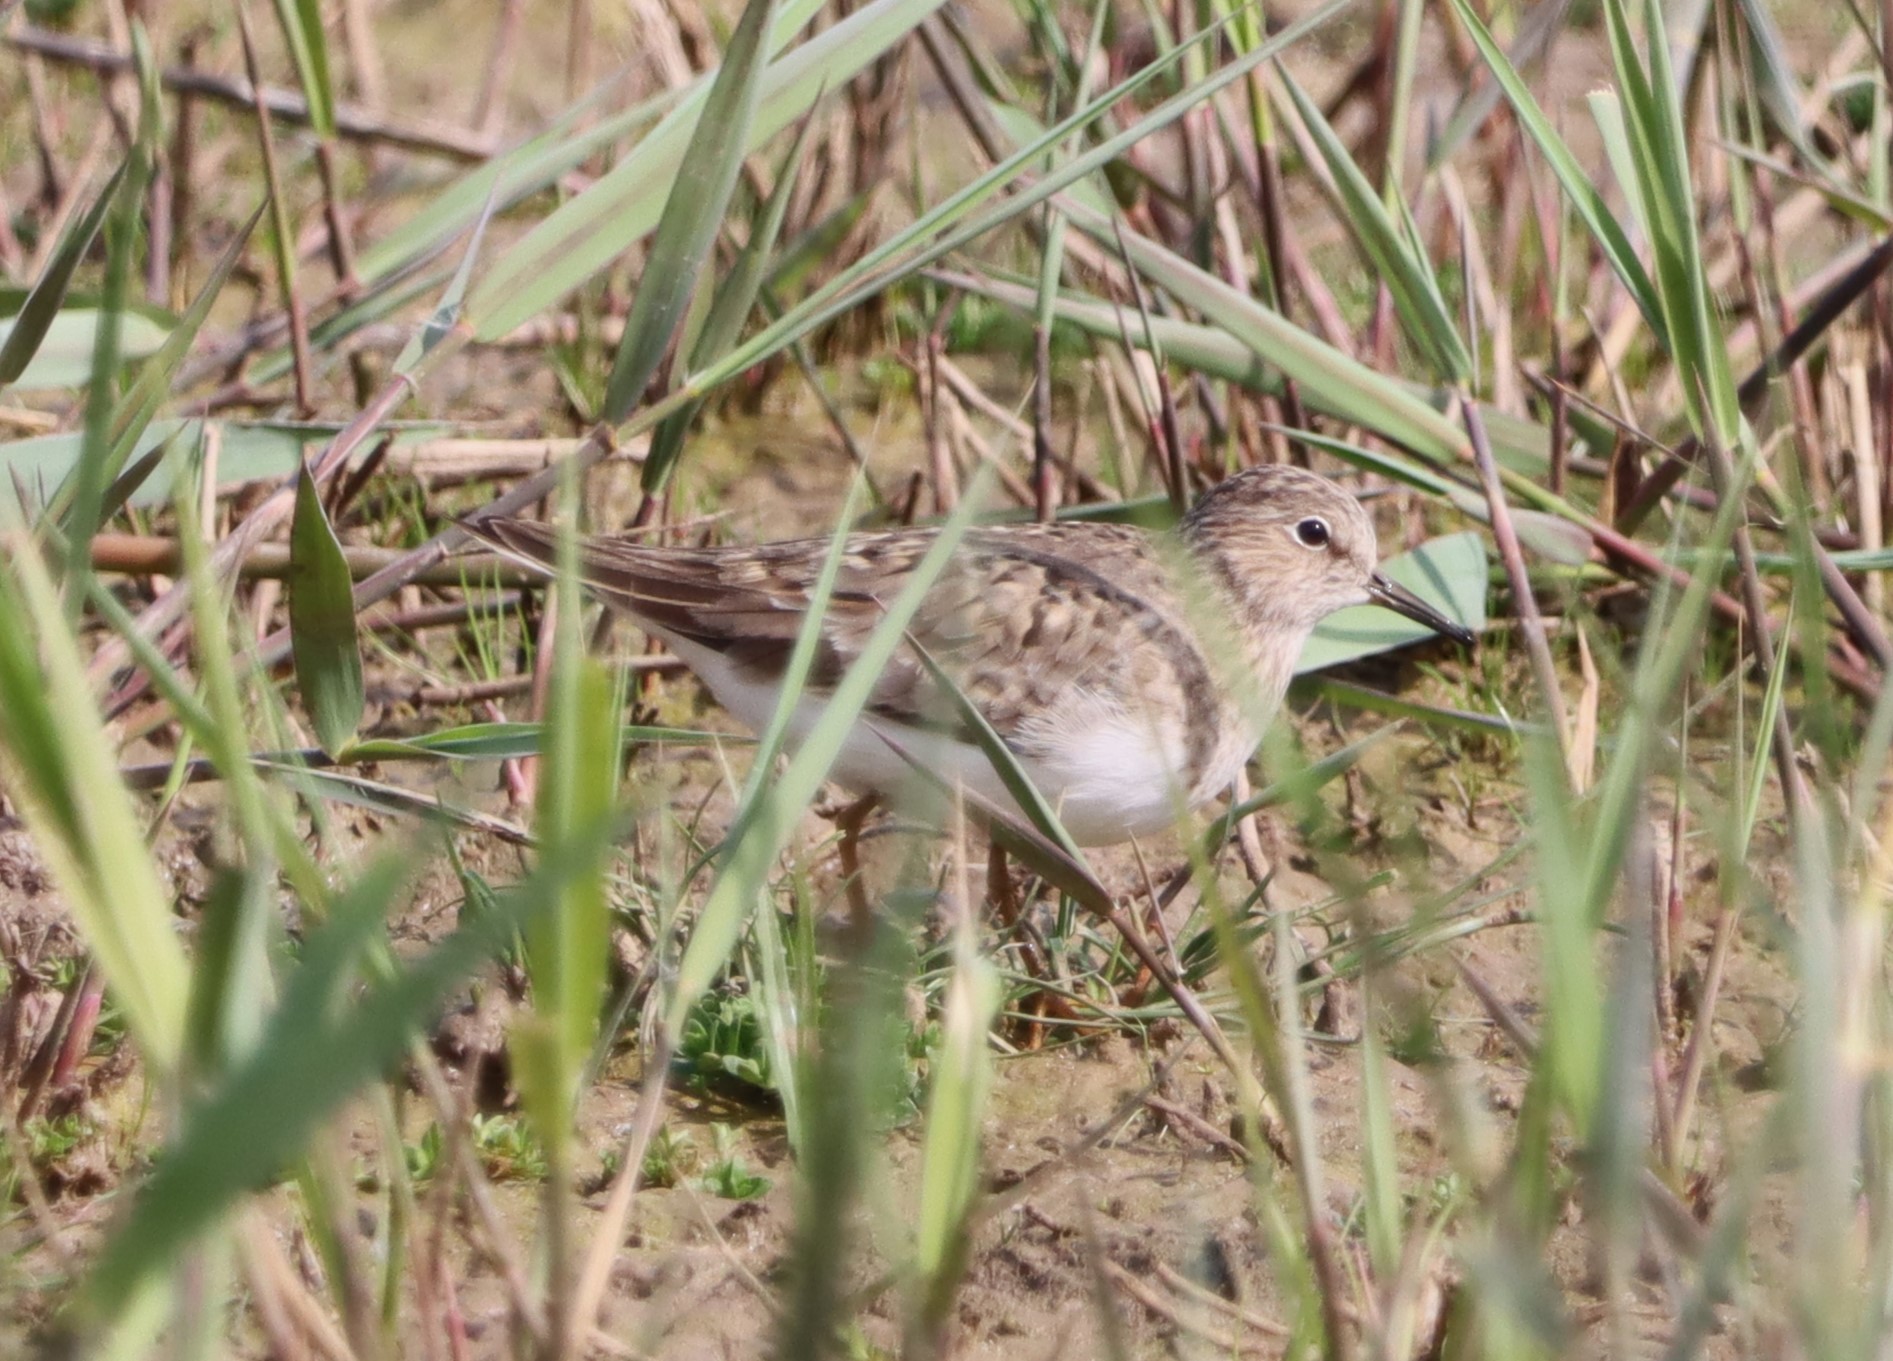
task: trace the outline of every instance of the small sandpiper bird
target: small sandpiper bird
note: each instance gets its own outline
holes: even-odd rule
[[[1077,844],[1105,845],[1172,828],[1182,807],[1195,808],[1229,788],[1280,703],[1304,643],[1318,622],[1342,607],[1375,602],[1470,646],[1473,634],[1377,571],[1377,540],[1356,498],[1317,474],[1286,466],[1264,466],[1233,475],[1207,492],[1171,533],[1085,521],[998,525],[970,530],[908,630],[1005,742]],[[580,542],[580,572],[588,589],[674,650],[730,713],[755,730],[766,725],[831,541],[818,537],[746,547],[676,548],[596,536]],[[915,764],[1005,810],[1017,806],[926,663],[910,650],[891,661],[831,771],[834,781],[865,796],[894,796],[913,784]],[[850,534],[805,695],[790,728],[790,742],[803,737],[936,532],[919,528]],[[466,521],[468,531],[542,572],[558,560],[558,532],[539,522],[489,517]]]

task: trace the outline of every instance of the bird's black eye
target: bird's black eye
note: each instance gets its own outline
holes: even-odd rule
[[[1295,537],[1303,545],[1311,549],[1319,549],[1328,545],[1330,538],[1330,528],[1326,521],[1318,517],[1308,517],[1298,522],[1294,528]]]

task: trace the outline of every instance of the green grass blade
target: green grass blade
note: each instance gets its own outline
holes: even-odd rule
[[[522,1095],[551,1157],[568,1163],[573,1108],[599,1019],[609,947],[609,909],[601,861],[588,866],[573,857],[577,870],[526,932],[528,971],[533,987],[534,1016],[515,1030]],[[572,858],[591,830],[608,817],[616,795],[622,695],[604,666],[584,654],[575,538],[568,534],[562,543],[553,668],[545,731],[546,751],[538,773],[535,831],[546,855]]]
[[[464,311],[465,298],[495,205],[490,196],[474,224],[471,237],[459,263],[429,319],[415,333],[395,361],[394,373],[409,374],[417,371],[426,357],[451,336]]]
[[[322,140],[332,139],[337,132],[334,109],[334,94],[326,35],[323,27],[319,0],[275,0],[275,7],[308,109],[310,126]]]
[[[1656,289],[1666,322],[1666,345],[1678,368],[1693,429],[1727,449],[1735,447],[1742,418],[1727,351],[1709,294],[1696,218],[1680,94],[1670,67],[1667,41],[1641,42],[1632,31],[1624,0],[1604,0],[1606,28],[1617,71],[1626,142],[1634,168],[1635,199],[1641,206],[1654,255]],[[1645,7],[1645,33],[1663,35],[1662,13],[1652,0]]]
[[[1266,44],[1162,104],[1122,132],[1103,141],[1011,195],[983,216],[972,218],[973,210],[1025,173],[1075,131],[1090,124],[1119,102],[1154,82],[1186,54],[1220,36],[1222,29],[1210,28],[1084,106],[918,218],[709,369],[691,375],[687,390],[694,395],[706,392],[871,297],[987,233],[1009,223],[1111,163],[1135,143],[1182,118],[1187,112],[1341,13],[1348,0],[1334,0],[1284,28]],[[1110,223],[1094,213],[1090,218],[1106,242],[1112,242]],[[1061,206],[1069,215],[1081,204],[1069,195]]]
[[[1655,287],[1624,230],[1605,203],[1590,174],[1560,136],[1469,0],[1451,0],[1457,19],[1473,39],[1527,134],[1540,150],[1572,206],[1662,344],[1668,345],[1666,317]]]
[[[469,299],[468,316],[479,340],[496,339],[556,302],[605,267],[657,223],[665,190],[683,174],[687,146],[702,106],[695,98],[681,102],[661,124],[583,194],[563,205],[496,262]],[[895,44],[944,0],[874,0],[767,66],[745,154],[806,113],[822,92],[835,89]],[[777,46],[809,19],[814,6],[806,3],[787,7],[774,35]]]
[[[1400,385],[1330,346],[1240,290],[1148,238],[1128,232],[1122,237],[1134,268],[1297,382],[1309,402],[1370,428],[1430,461],[1449,464],[1470,462],[1470,449],[1460,428],[1428,404],[1409,395]],[[1116,239],[1110,223],[1071,202],[1066,207],[1073,222],[1102,242]]]
[[[62,309],[75,271],[99,233],[127,171],[127,164],[119,165],[84,215],[72,224],[14,316],[0,344],[0,391],[23,376]]]
[[[970,1248],[966,1222],[978,1195],[982,1127],[992,1083],[993,1063],[989,1032],[1004,997],[998,971],[978,953],[963,931],[942,1014],[942,1045],[934,1062],[921,1155],[920,1198],[916,1218],[915,1267],[920,1283],[920,1329],[929,1336],[949,1318]]]
[[[121,324],[128,298],[133,258],[137,248],[142,201],[151,176],[153,147],[157,133],[148,118],[142,121],[124,174],[105,220],[106,265],[86,399],[81,451],[70,483],[70,500],[61,512],[68,555],[64,567],[71,586],[69,598],[76,608],[90,570],[89,546],[103,518],[103,497],[116,472],[111,462],[113,402],[120,357]],[[149,56],[142,44],[136,50]]]
[[[765,43],[775,10],[775,0],[749,0],[729,43],[684,157],[692,172],[677,176],[667,196],[607,386],[599,418],[611,425],[620,424],[638,401],[673,343],[734,191],[753,125],[766,58]],[[647,491],[659,490],[667,479],[670,465],[647,459],[642,480]]]
[[[299,473],[290,533],[290,572],[287,595],[293,660],[297,679],[319,746],[332,757],[345,750],[355,737],[364,709],[364,680],[357,633],[352,576],[341,546],[324,510],[319,492],[306,466]]]
[[[162,1082],[175,1073],[182,1052],[189,971],[173,927],[170,905],[145,846],[143,826],[116,774],[116,759],[93,704],[82,661],[45,567],[31,542],[18,540],[10,564],[0,572],[0,744],[10,797],[16,800],[78,929],[98,961],[153,1077]]]
[[[1451,385],[1469,380],[1473,362],[1441,293],[1430,262],[1388,209],[1386,202],[1362,172],[1325,117],[1286,71],[1282,71],[1282,81],[1329,170],[1338,200],[1339,216],[1390,291],[1405,332],[1430,365],[1435,378]],[[1389,184],[1388,193],[1398,195],[1397,185]]]
[[[399,897],[416,857],[398,850],[380,857],[336,900],[330,921],[311,936],[264,1033],[247,1059],[187,1112],[178,1138],[163,1151],[129,1216],[103,1250],[88,1277],[78,1318],[95,1327],[108,1326],[142,1282],[171,1268],[177,1252],[245,1195],[283,1173],[324,1120],[405,1052],[417,1028],[439,1007],[449,991],[479,969],[572,880],[588,874],[621,830],[614,817],[568,846],[564,856],[544,857],[531,879],[498,896],[497,911],[475,917],[410,965],[365,987],[351,988]]]
[[[381,292],[435,257],[477,221],[490,201],[501,213],[547,189],[584,162],[656,120],[688,94],[688,89],[666,92],[577,131],[573,128],[617,87],[609,81],[576,102],[534,138],[470,170],[450,184],[437,190],[414,214],[364,250],[357,260],[357,274],[364,284]]]
[[[1399,1265],[1403,1218],[1398,1165],[1396,1153],[1392,1090],[1386,1067],[1386,1057],[1373,1002],[1373,994],[1367,985],[1362,986],[1361,1081],[1362,1124],[1364,1133],[1365,1215],[1367,1244],[1375,1272],[1383,1281],[1391,1281]]]
[[[1287,365],[1275,367],[1285,345],[1296,347],[1295,372],[1303,366],[1333,370],[1337,380],[1301,393],[1308,407],[1381,432],[1386,422],[1406,436],[1399,441],[1409,451],[1435,465],[1453,466],[1468,453],[1461,430],[1440,415],[1450,402],[1444,393],[1382,376],[1273,313],[1272,317],[1232,330],[1220,316],[1214,325],[1154,314],[1148,328],[1163,353],[1177,364],[1258,392],[1280,394]],[[1496,413],[1488,431],[1502,468],[1540,478],[1548,464],[1548,433],[1540,425]],[[1066,296],[1057,300],[1057,318],[1100,338],[1142,346],[1141,326],[1127,336],[1118,310],[1105,303]],[[995,299],[1030,315],[1036,292],[1023,284],[987,276],[944,272],[938,277],[954,286]],[[1327,438],[1293,430],[1292,437],[1311,441]],[[1394,472],[1387,474],[1412,483],[1412,477]],[[1352,446],[1336,445],[1337,454]]]
[[[110,446],[103,468],[109,482],[126,467],[170,391],[171,384],[235,266],[266,206],[261,204],[237,231],[190,305],[159,350],[142,367],[112,412],[110,423]],[[102,516],[114,515],[123,502],[108,496],[99,507]],[[132,488],[123,488],[123,494],[129,495]]]
[[[951,700],[957,719],[971,734],[1009,793],[1034,828],[1054,844],[1087,875],[1095,878],[1084,860],[1083,854],[1007,743],[953,679],[915,639],[908,642],[943,693]]]
[[[729,274],[717,288],[702,327],[689,351],[691,369],[707,364],[733,346],[760,293],[786,215],[815,120],[811,117],[804,119],[789,150],[778,167],[775,186]],[[663,421],[653,433],[646,463],[668,469],[677,457],[701,407],[701,402],[688,405]]]
[[[985,478],[977,477],[969,487],[958,510],[942,524],[935,539],[884,614],[780,778],[759,791],[753,805],[738,816],[744,834],[732,844],[681,959],[664,1023],[672,1034],[679,1033],[690,1008],[723,968],[767,879],[768,872],[799,817],[826,778],[847,734],[855,726],[885,666],[905,643],[907,629],[926,594],[945,567],[964,534],[981,499]]]

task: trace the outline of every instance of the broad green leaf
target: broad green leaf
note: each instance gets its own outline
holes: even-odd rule
[[[357,636],[352,577],[340,544],[322,505],[319,491],[306,466],[300,471],[290,534],[290,572],[287,591],[293,660],[297,679],[319,745],[331,756],[346,749],[357,731],[364,706],[364,683]]]
[[[195,450],[214,436],[219,450],[214,471],[219,490],[259,481],[281,482],[294,473],[309,443],[329,441],[341,427],[333,423],[256,422],[193,418],[166,418],[151,421],[128,446],[128,462],[135,462],[173,443]],[[0,507],[16,505],[15,488],[23,485],[31,495],[44,501],[72,474],[82,446],[82,436],[73,431],[0,443]],[[168,504],[173,495],[175,469],[165,460],[130,495],[127,504],[140,507]],[[400,444],[436,437],[449,428],[429,421],[386,426]]]
[[[20,353],[32,356],[16,374],[14,386],[25,390],[79,388],[91,382],[102,312],[88,308],[73,308],[59,312],[38,329],[38,336],[29,335],[26,314],[0,319],[0,361],[16,337],[24,337],[28,343],[19,346]],[[166,340],[169,328],[144,313],[128,310],[121,314],[117,359],[120,366],[142,360],[157,352]]]
[[[1483,536],[1469,531],[1432,540],[1409,552],[1386,560],[1380,568],[1389,578],[1422,596],[1451,618],[1477,633],[1485,627],[1488,572]],[[1318,627],[1303,651],[1295,673],[1303,674],[1438,636],[1421,624],[1378,606],[1358,606],[1336,612]]]

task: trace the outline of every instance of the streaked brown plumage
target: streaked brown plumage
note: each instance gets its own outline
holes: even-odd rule
[[[1467,642],[1470,635],[1376,573],[1373,528],[1355,499],[1325,479],[1298,469],[1270,466],[1235,475],[1207,493],[1172,535],[1087,521],[993,526],[970,531],[909,630],[1007,744],[1081,844],[1104,844],[1160,829],[1228,787],[1279,702],[1307,634],[1321,618],[1343,606],[1375,600]],[[581,574],[590,590],[670,645],[734,714],[754,728],[765,722],[830,545],[828,538],[706,549],[656,547],[618,538],[591,538],[581,544]],[[835,779],[861,792],[894,793],[915,761],[1005,807],[1011,801],[924,662],[911,648],[894,658],[875,686],[861,725],[836,764]],[[820,649],[791,739],[802,736],[933,539],[930,528],[851,535],[824,621]],[[544,569],[557,559],[557,532],[537,522],[493,518],[467,527],[506,552]]]

